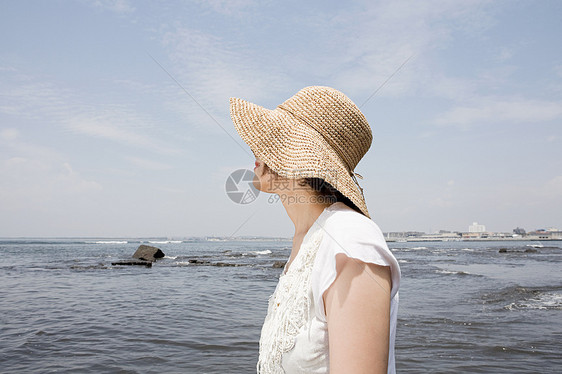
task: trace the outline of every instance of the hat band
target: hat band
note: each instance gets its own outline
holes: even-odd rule
[[[321,131],[320,131],[311,123],[305,118],[296,114],[288,108],[283,104],[280,104],[277,108],[278,108],[288,113],[300,121],[313,129],[327,142],[345,164],[353,180],[358,187],[364,200],[363,189],[359,184],[356,177],[357,175],[360,179],[364,178],[359,174],[354,172],[349,165],[345,157],[339,149],[333,142],[332,140],[323,135]]]

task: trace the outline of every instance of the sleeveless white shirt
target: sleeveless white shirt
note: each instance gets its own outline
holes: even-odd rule
[[[400,269],[397,261],[387,246],[381,231],[373,221],[343,204],[338,202],[325,209],[308,231],[304,238],[298,253],[290,265],[289,269],[281,275],[276,289],[269,300],[268,311],[261,333],[257,372],[262,374],[279,373],[329,373],[328,329],[322,296],[336,278],[336,254],[343,254],[351,258],[367,263],[390,267],[392,284],[391,292],[389,352],[388,373],[395,373],[394,350],[399,293]]]

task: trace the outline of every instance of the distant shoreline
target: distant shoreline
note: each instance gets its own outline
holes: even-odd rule
[[[219,237],[215,236],[213,237],[191,237],[175,238],[171,239],[167,238],[117,237],[0,237],[0,241],[51,241],[64,240],[62,241],[76,240],[87,241],[87,244],[124,244],[141,243],[158,245],[159,244],[174,244],[194,242],[215,242],[238,241],[292,241],[291,237],[259,237],[255,236]],[[483,242],[490,241],[497,242],[501,241],[512,242],[541,242],[562,241],[562,238],[557,237],[553,238],[519,237],[512,238],[508,237],[467,238],[457,238],[445,237],[441,238],[435,237],[428,238],[422,237],[410,237],[406,238],[396,237],[387,237],[385,234],[385,240],[390,243],[411,242]]]
[[[426,238],[428,239],[420,238],[385,238],[386,242],[473,242],[478,241],[476,242],[495,241],[493,242],[503,241],[514,242],[512,241],[529,242],[558,241],[562,241],[562,238],[497,238],[461,238],[457,239],[443,238],[442,239],[436,238]]]

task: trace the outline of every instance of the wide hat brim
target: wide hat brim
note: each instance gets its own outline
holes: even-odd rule
[[[291,179],[298,179],[308,177],[317,177],[323,179],[352,201],[365,216],[370,217],[362,192],[345,163],[335,151],[317,131],[281,108],[271,110],[238,98],[230,98],[230,114],[235,127],[240,136],[256,155],[262,160],[275,172],[281,176]]]

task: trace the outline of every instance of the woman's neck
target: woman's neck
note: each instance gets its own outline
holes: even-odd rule
[[[282,199],[283,205],[289,217],[293,223],[295,228],[294,237],[303,237],[314,223],[326,207],[330,206],[332,203],[321,203],[317,202],[317,196],[307,191],[297,191],[287,195]]]
[[[292,194],[286,194],[282,200],[287,213],[295,226],[295,233],[293,239],[291,254],[285,269],[288,270],[299,251],[305,235],[309,230],[317,219],[322,213],[326,207],[332,205],[328,203],[318,203],[315,195],[310,193],[302,192],[297,193],[293,192]]]

